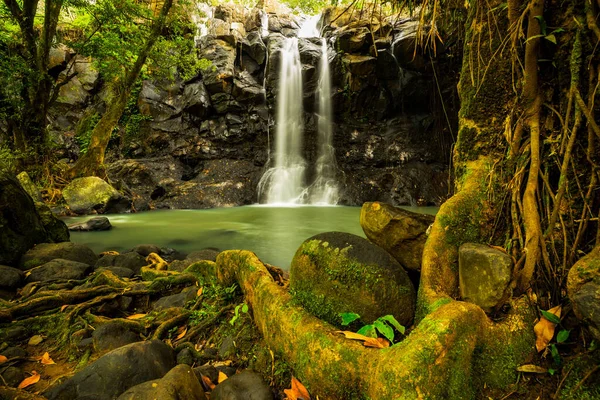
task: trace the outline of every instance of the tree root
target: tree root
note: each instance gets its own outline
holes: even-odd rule
[[[179,314],[165,321],[160,324],[153,334],[152,339],[156,339],[160,340],[167,334],[170,329],[186,321],[191,315],[189,311],[185,310]],[[177,309],[174,310],[178,311]]]
[[[506,384],[516,377],[515,367],[520,364],[533,348],[532,313],[525,301],[515,303],[513,311],[506,320],[499,324],[492,323],[480,308],[472,304],[447,299],[437,304],[402,343],[380,350],[366,348],[339,335],[334,327],[310,315],[301,307],[294,303],[289,293],[277,285],[263,264],[253,253],[246,251],[224,251],[217,258],[217,277],[222,284],[229,285],[237,281],[253,311],[254,321],[270,347],[281,354],[294,367],[294,372],[314,394],[331,399],[345,399],[362,396],[379,399],[408,398],[461,399],[473,397],[475,390],[485,384],[493,386]]]
[[[0,386],[0,399],[21,400],[47,400],[46,397],[41,396],[33,393],[30,393],[20,389],[13,388],[6,386]]]

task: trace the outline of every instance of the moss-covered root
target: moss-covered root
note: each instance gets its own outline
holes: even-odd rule
[[[417,320],[422,318],[434,309],[437,302],[444,298],[456,298],[458,294],[458,247],[465,242],[481,242],[481,228],[484,222],[486,199],[484,190],[490,173],[491,160],[482,157],[478,160],[464,163],[461,179],[458,183],[457,193],[442,205],[437,215],[425,245],[423,254],[420,286],[418,296]]]
[[[504,385],[515,377],[515,366],[523,360],[521,356],[504,356],[507,350],[515,347],[502,341],[507,337],[527,337],[524,347],[533,348],[533,341],[521,331],[528,325],[520,313],[515,313],[507,326],[491,324],[481,309],[471,304],[448,300],[437,302],[438,308],[425,317],[414,331],[401,344],[382,350],[366,348],[359,343],[347,340],[335,332],[335,328],[310,315],[302,307],[295,305],[289,294],[275,283],[262,263],[253,253],[245,251],[225,251],[218,256],[216,273],[220,281],[227,285],[237,281],[252,307],[255,322],[270,347],[281,354],[293,366],[295,373],[314,394],[331,399],[371,398],[376,399],[463,399],[475,397],[476,388],[482,386],[484,377],[492,376],[491,372],[499,368],[512,372],[507,381],[495,382]],[[484,353],[486,360],[480,358]]]

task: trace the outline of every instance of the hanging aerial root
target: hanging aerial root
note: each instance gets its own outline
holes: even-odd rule
[[[260,260],[253,253],[246,251],[224,251],[217,258],[217,277],[222,284],[229,285],[236,281],[244,293],[247,303],[251,304],[254,321],[270,347],[283,356],[288,363],[293,366],[294,372],[313,394],[330,399],[343,399],[365,397],[383,400],[397,398],[461,399],[473,397],[477,389],[487,384],[492,386],[506,384],[516,377],[515,368],[533,348],[529,307],[519,303],[514,308],[515,312],[502,324],[492,324],[480,308],[471,304],[446,299],[438,303],[437,308],[424,318],[404,341],[387,349],[369,349],[336,333],[336,328],[312,316],[295,303],[288,292],[276,284]]]

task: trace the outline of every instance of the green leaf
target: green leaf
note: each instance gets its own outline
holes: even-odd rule
[[[553,44],[557,44],[557,40],[554,34],[550,34],[550,35],[545,36],[545,39],[553,43]]]
[[[543,317],[547,319],[549,321],[555,324],[560,324],[560,318],[553,314],[549,312],[544,310],[540,310]]]
[[[558,28],[554,30],[553,29],[552,34],[556,34],[565,32],[565,29],[561,28]]]
[[[248,305],[245,303],[244,303],[241,310],[243,313],[247,313],[249,309]]]
[[[561,330],[560,330],[557,335],[557,341],[558,343],[562,343],[569,339],[570,331],[568,330],[563,330],[565,329]]]
[[[544,16],[539,15],[534,17],[534,18],[538,20],[542,34],[543,35],[545,36],[546,34],[547,26],[546,22],[543,17]]]
[[[562,360],[561,361],[561,357],[555,344],[549,345],[551,353],[553,359],[556,364],[560,365]]]
[[[368,337],[376,338],[377,336],[377,332],[374,326],[374,325],[369,324],[362,327],[357,333]]]
[[[379,319],[378,318],[373,324],[376,329],[387,339],[392,343],[394,342],[394,333],[392,328],[384,322]]]
[[[340,318],[341,317],[343,326],[346,326],[360,318],[360,315],[355,313],[339,313]]]
[[[377,319],[384,321],[393,326],[396,330],[402,334],[405,334],[405,327],[398,322],[392,315],[386,315],[379,318]]]
[[[556,371],[555,369],[550,368],[549,370],[548,368],[548,372],[550,375],[554,375]]]

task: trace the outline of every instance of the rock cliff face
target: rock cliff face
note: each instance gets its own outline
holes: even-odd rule
[[[160,82],[145,81],[139,92],[138,107],[142,116],[139,131],[111,145],[109,176],[133,196],[136,210],[151,208],[199,208],[249,204],[257,202],[257,184],[269,161],[269,147],[273,147],[281,46],[286,37],[296,36],[303,21],[293,15],[222,5],[213,9],[212,17],[204,20],[208,32],[197,40],[198,56],[210,61],[212,65],[190,81]],[[339,10],[331,9],[323,13],[320,23],[323,35],[328,41],[333,88],[334,142],[342,191],[339,204],[359,205],[366,201],[382,200],[396,205],[439,204],[448,193],[448,167],[451,139],[447,122],[438,103],[443,96],[451,109],[454,96],[453,76],[447,76],[436,84],[431,66],[448,62],[443,56],[434,61],[414,51],[416,24],[412,20],[394,21],[372,19],[368,16],[344,15],[336,20]],[[73,137],[79,120],[102,111],[102,88],[87,59],[69,59],[65,54],[63,63],[76,62],[82,73],[78,81],[65,86],[53,113],[52,126],[67,158],[75,158],[79,149]],[[321,55],[321,38],[299,38],[304,90],[305,156],[310,166],[316,158],[316,111],[315,93],[318,83],[318,66]]]

